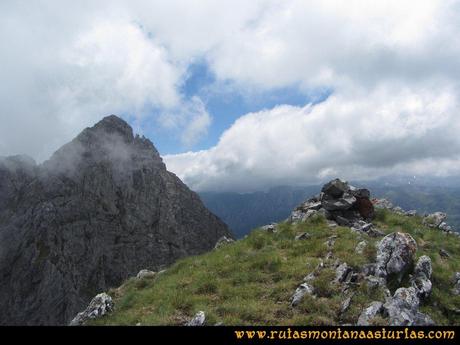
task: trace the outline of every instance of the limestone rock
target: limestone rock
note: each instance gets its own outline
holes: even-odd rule
[[[367,241],[363,240],[364,241],[359,242],[356,247],[355,250],[356,253],[359,254],[363,254],[364,250],[365,249],[367,245]]]
[[[137,279],[151,278],[155,277],[156,273],[156,272],[149,270],[145,269],[141,269],[136,276]]]
[[[370,306],[363,310],[358,319],[357,325],[360,326],[367,326],[371,325],[371,322],[373,318],[374,318],[382,312],[383,307],[383,303],[378,301],[373,301]]]
[[[460,295],[460,272],[456,272],[453,279],[454,281],[454,286],[452,290],[453,294],[456,295]]]
[[[300,285],[296,290],[291,298],[291,306],[294,307],[298,305],[302,300],[306,294],[308,294],[312,295],[314,291],[313,287],[308,283],[305,282]]]
[[[408,233],[395,232],[386,236],[378,243],[377,250],[377,265],[378,275],[385,277],[390,274],[396,274],[400,277],[410,269],[412,265],[417,247],[415,240]]]
[[[101,293],[94,297],[91,301],[87,308],[82,312],[78,313],[76,317],[71,321],[69,325],[72,326],[84,325],[87,321],[99,318],[109,313],[113,310],[113,302],[111,297],[105,293]]]
[[[442,224],[447,217],[447,214],[442,212],[435,212],[424,217],[422,223],[427,226],[430,227],[435,228]]]
[[[349,190],[349,188],[348,183],[339,179],[334,179],[323,186],[321,192],[334,198],[341,198],[343,194]]]
[[[418,311],[420,301],[417,295],[417,291],[413,286],[408,288],[401,288],[397,289],[393,297],[388,299],[384,306],[385,314],[388,315],[389,322],[391,326],[425,326],[434,325],[433,320],[428,316]]]
[[[217,249],[221,247],[234,242],[234,240],[233,239],[226,236],[222,236],[222,237],[218,239],[214,247],[214,249]]]
[[[263,230],[271,233],[275,233],[276,231],[277,224],[275,223],[270,223],[272,224],[265,225],[260,228]]]
[[[203,326],[205,322],[206,319],[204,311],[199,311],[192,319],[185,324],[185,326]]]

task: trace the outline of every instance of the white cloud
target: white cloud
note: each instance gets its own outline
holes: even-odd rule
[[[183,100],[174,108],[168,109],[168,111],[161,113],[158,120],[159,124],[166,130],[179,131],[181,134],[180,139],[182,144],[189,148],[194,144],[203,136],[207,133],[212,121],[212,117],[208,112],[204,103],[198,96],[194,96],[189,100]]]
[[[362,176],[387,171],[420,171],[436,173],[436,165],[452,172],[458,170],[456,130],[459,122],[457,116],[460,85],[460,0],[379,1],[341,0],[192,1],[87,1],[71,2],[46,0],[27,3],[12,1],[0,1],[0,66],[0,154],[26,153],[41,159],[82,129],[109,113],[129,113],[137,116],[137,124],[151,117],[166,128],[179,131],[178,140],[188,146],[198,141],[209,129],[212,118],[200,98],[186,97],[181,91],[188,66],[197,61],[205,61],[219,83],[229,83],[237,92],[246,95],[262,90],[296,86],[305,93],[314,92],[318,86],[334,90],[334,94],[323,104],[303,108],[284,106],[244,116],[223,134],[218,145],[206,151],[167,157],[168,165],[196,189],[224,188],[253,189],[273,184],[302,182],[332,175]]]
[[[209,150],[166,156],[165,161],[169,169],[176,173],[195,190],[254,190],[281,184],[300,184],[313,183],[326,178],[340,176],[349,179],[379,176],[397,171],[409,173],[436,173],[436,162],[443,162],[444,173],[459,172],[460,142],[458,135],[460,124],[457,120],[459,101],[449,88],[436,91],[402,89],[394,90],[388,87],[382,87],[367,95],[358,94],[354,97],[339,95],[333,95],[323,103],[303,107],[279,106],[272,109],[246,115],[240,118],[222,136],[218,144]],[[444,162],[455,162],[449,165]]]

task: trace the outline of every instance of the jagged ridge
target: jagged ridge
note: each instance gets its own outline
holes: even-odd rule
[[[148,139],[134,135],[130,125],[114,115],[105,118],[94,126],[83,131],[73,140],[56,151],[49,160],[40,165],[21,156],[0,159],[0,292],[0,324],[66,324],[98,293],[118,284],[142,268],[159,269],[184,256],[202,253],[213,248],[217,239],[223,235],[232,236],[224,223],[205,208],[197,194],[191,191],[173,174],[167,171],[158,152]]]

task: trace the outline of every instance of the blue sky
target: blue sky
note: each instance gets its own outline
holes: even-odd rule
[[[142,123],[143,134],[151,139],[162,155],[179,153],[187,151],[194,151],[208,149],[216,145],[222,133],[227,129],[240,117],[245,114],[273,108],[278,105],[286,104],[301,107],[309,103],[315,104],[325,100],[333,91],[328,88],[318,88],[309,92],[301,91],[297,85],[267,90],[252,90],[247,94],[241,90],[230,81],[225,82],[216,80],[215,76],[209,68],[206,62],[194,63],[188,67],[187,77],[180,91],[186,99],[198,95],[203,102],[212,117],[212,121],[207,133],[196,144],[188,146],[183,144],[180,139],[180,132],[165,129],[151,122],[151,117]],[[152,113],[160,111],[153,108]],[[130,121],[129,115],[126,119]]]

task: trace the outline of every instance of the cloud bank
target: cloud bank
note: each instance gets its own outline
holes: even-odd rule
[[[199,95],[184,95],[183,88],[191,65],[202,60],[216,79],[209,88],[229,87],[244,95],[286,87],[294,87],[307,95],[323,89],[333,90],[331,95],[324,103],[299,107],[283,105],[244,115],[223,133],[217,145],[206,150],[166,156],[166,165],[194,189],[254,190],[278,184],[306,183],[336,175],[352,178],[362,178],[386,173],[459,174],[458,151],[460,56],[460,0],[383,1],[375,2],[355,0],[218,1],[84,1],[77,3],[48,0],[24,4],[16,1],[1,1],[0,6],[0,66],[0,155],[23,153],[42,159],[82,129],[110,113],[128,114],[140,122],[150,121],[167,130],[178,131],[182,145],[192,145],[206,135],[211,123],[219,114],[210,114]]]

